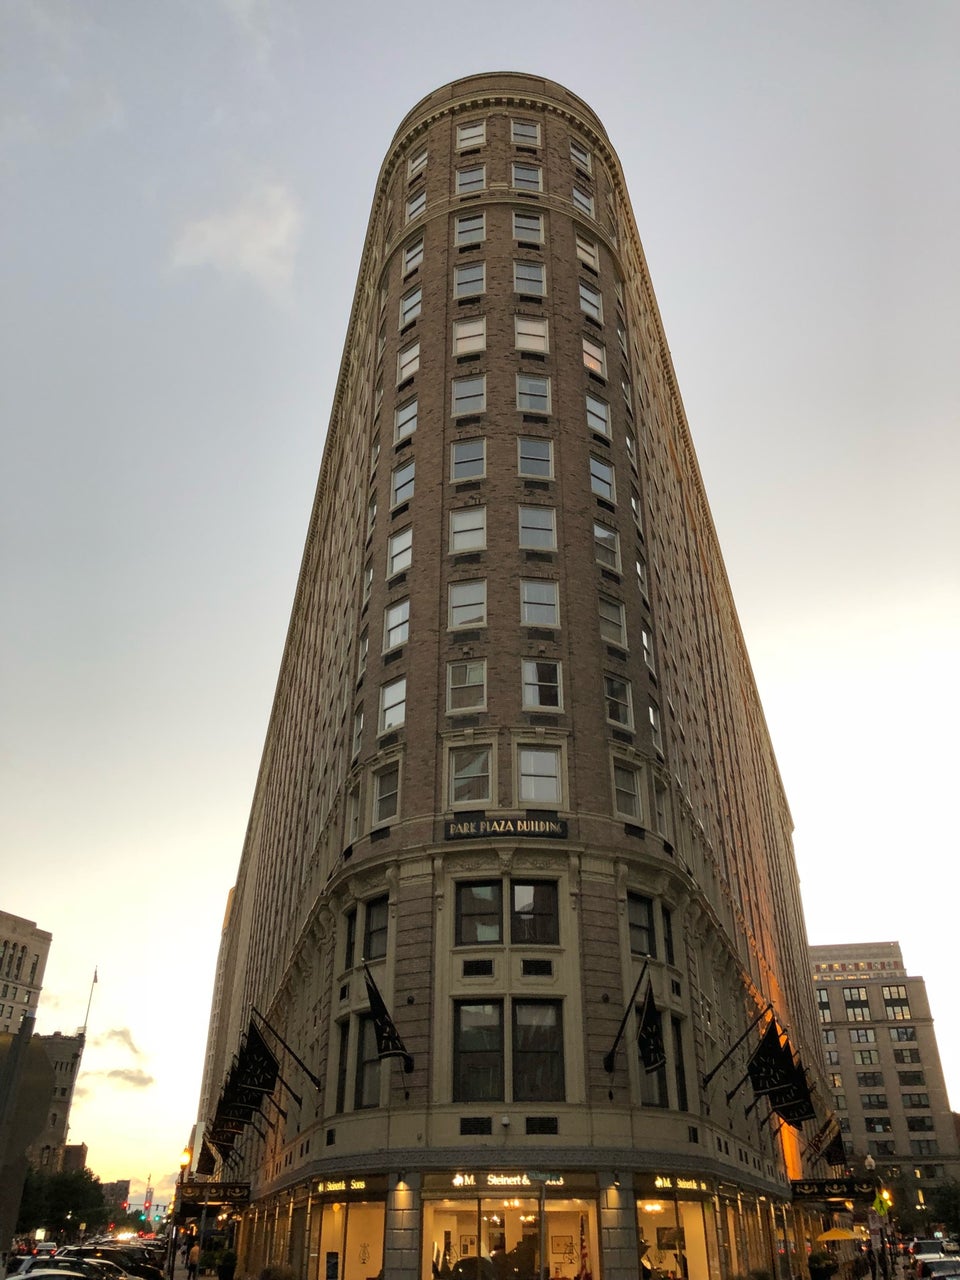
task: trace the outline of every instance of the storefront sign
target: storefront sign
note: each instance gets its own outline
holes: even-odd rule
[[[318,1180],[316,1187],[317,1193],[343,1193],[367,1190],[367,1181],[362,1178],[354,1178],[342,1179]]]
[[[532,1172],[496,1172],[470,1173],[458,1172],[451,1178],[451,1185],[458,1189],[468,1189],[480,1186],[495,1189],[533,1188],[542,1183],[548,1186],[561,1187],[565,1185],[563,1175],[551,1173],[547,1174]]]
[[[568,825],[565,819],[527,816],[507,817],[488,817],[484,814],[472,814],[444,822],[444,840],[482,838],[513,838],[518,837],[564,839],[568,838]]]
[[[712,1194],[713,1188],[711,1183],[701,1178],[692,1175],[672,1174],[649,1174],[635,1177],[635,1189],[639,1195],[651,1197],[698,1197]]]
[[[184,1182],[179,1189],[179,1196],[182,1202],[192,1202],[210,1206],[248,1204],[250,1199],[250,1183],[228,1183],[212,1182]]]
[[[877,1194],[877,1178],[868,1179],[858,1178],[840,1178],[821,1180],[796,1180],[791,1183],[794,1200],[842,1200],[867,1201],[872,1204]]]

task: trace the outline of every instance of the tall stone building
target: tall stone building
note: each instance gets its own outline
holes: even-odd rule
[[[24,1015],[35,1018],[52,937],[49,932],[38,928],[35,922],[0,910],[0,1031],[15,1034]]]
[[[744,1083],[746,1057],[773,1016],[812,1069],[820,1055],[788,812],[618,158],[592,109],[562,86],[529,75],[491,74],[460,80],[423,99],[400,124],[379,175],[293,610],[239,872],[224,929],[199,1122],[204,1169],[252,1185],[238,1235],[243,1270],[281,1261],[306,1278],[427,1280],[436,1275],[637,1278],[642,1262],[697,1280],[763,1269],[792,1277],[810,1232],[790,1208],[790,1178],[802,1175],[800,1128],[781,1123]],[[277,1055],[282,1083],[250,1114],[250,1019]]]

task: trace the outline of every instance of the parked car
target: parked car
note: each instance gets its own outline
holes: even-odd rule
[[[916,1275],[922,1278],[937,1277],[960,1276],[960,1257],[956,1256],[950,1257],[945,1255],[935,1256],[929,1256],[919,1255],[916,1262]]]
[[[49,1256],[57,1253],[57,1245],[55,1241],[42,1240],[36,1242],[33,1248],[33,1256]]]

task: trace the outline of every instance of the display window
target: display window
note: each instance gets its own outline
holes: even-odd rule
[[[382,1280],[383,1270],[385,1205],[381,1202],[334,1201],[315,1206],[311,1227],[311,1266],[309,1274],[317,1280]]]
[[[707,1184],[699,1180],[671,1177],[650,1180],[637,1187],[637,1224],[641,1280],[708,1280],[720,1274],[718,1252],[712,1222],[712,1205]]]

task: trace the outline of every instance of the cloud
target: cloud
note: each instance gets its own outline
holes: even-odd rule
[[[117,1068],[106,1071],[83,1072],[75,1090],[75,1096],[85,1097],[90,1095],[92,1090],[85,1082],[97,1079],[104,1079],[128,1085],[134,1088],[147,1088],[155,1083],[155,1078],[138,1068]]]
[[[210,215],[187,223],[180,232],[172,252],[171,263],[178,268],[210,266],[226,275],[251,278],[271,295],[280,296],[286,292],[292,279],[303,221],[301,207],[292,192],[281,183],[264,183],[231,210]]]
[[[103,1047],[115,1043],[123,1044],[135,1058],[139,1058],[143,1055],[136,1045],[128,1028],[115,1028],[97,1037],[94,1043],[97,1047]]]

